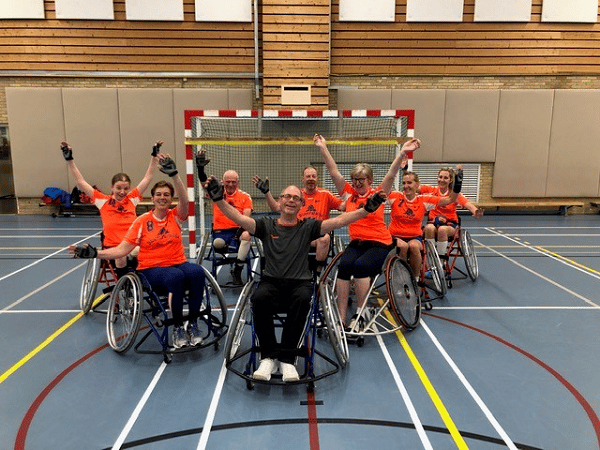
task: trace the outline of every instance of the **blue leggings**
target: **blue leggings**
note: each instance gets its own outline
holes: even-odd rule
[[[351,243],[344,251],[343,255],[341,256],[338,268],[338,278],[342,280],[349,280],[353,276],[358,279],[377,276],[381,271],[384,263],[389,252],[389,248],[377,246],[354,245]]]
[[[178,326],[183,326],[183,297],[185,287],[189,287],[190,292],[188,303],[190,320],[196,320],[199,314],[200,309],[204,292],[205,280],[204,269],[199,265],[186,262],[182,264],[169,267],[150,268],[140,271],[146,278],[153,289],[161,287],[165,289],[172,294],[171,304],[171,308],[174,324]]]

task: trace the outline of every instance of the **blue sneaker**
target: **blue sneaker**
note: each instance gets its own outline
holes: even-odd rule
[[[187,331],[187,332],[189,336],[189,341],[192,346],[200,345],[202,343],[203,339],[201,335],[200,331],[196,322],[195,321],[193,322],[188,324]]]

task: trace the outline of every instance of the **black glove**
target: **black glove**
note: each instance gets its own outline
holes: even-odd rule
[[[65,141],[64,143],[61,143],[61,148],[63,155],[64,159],[67,161],[73,160],[73,157],[72,150]]]
[[[376,193],[371,196],[368,199],[365,205],[364,204],[364,208],[367,212],[371,213],[377,210],[382,203],[384,203],[385,199],[377,193]]]
[[[80,245],[76,246],[74,253],[74,257],[79,258],[85,258],[92,259],[97,257],[97,250],[94,246],[87,244],[83,245]]]
[[[455,175],[454,179],[453,188],[453,192],[457,194],[461,192],[462,186],[463,176],[463,172],[462,170],[458,170]]]
[[[204,183],[207,179],[207,175],[205,174],[204,167],[209,163],[210,159],[207,159],[205,153],[203,152],[198,152],[195,157],[195,161],[197,168],[198,175],[200,182]]]
[[[269,184],[269,180],[267,179],[263,180],[259,178],[257,183],[256,186],[262,193],[266,195],[270,190]]]
[[[178,174],[178,172],[175,163],[170,157],[166,157],[166,158],[160,161],[160,171],[164,173],[170,177],[173,177]]]
[[[208,185],[207,190],[212,201],[216,202],[224,199],[224,186],[215,179],[214,178],[209,181]]]
[[[160,148],[162,145],[162,143],[160,142],[158,142],[153,146],[151,154],[152,157],[156,157],[159,153],[160,152]]]

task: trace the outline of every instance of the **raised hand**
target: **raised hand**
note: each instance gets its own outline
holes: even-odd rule
[[[264,194],[266,195],[270,190],[268,177],[264,180],[262,180],[259,176],[255,175],[253,178],[253,182],[256,187]]]
[[[159,170],[164,173],[170,177],[173,177],[178,174],[178,172],[175,163],[170,157],[169,155],[165,155],[160,161],[160,168]]]
[[[61,148],[63,155],[64,159],[67,161],[73,160],[72,148],[68,145],[68,143],[63,141],[62,143],[61,141]]]
[[[368,198],[367,202],[364,206],[364,208],[367,212],[371,213],[377,210],[380,206],[386,200],[386,196],[385,193],[381,192],[376,192]]]
[[[159,141],[158,140],[154,146],[153,146],[151,154],[152,157],[156,157],[159,154],[161,146],[163,145],[164,141],[160,140]]]
[[[212,201],[216,202],[224,199],[224,188],[222,184],[218,182],[214,176],[210,178],[207,186],[207,190],[210,197]]]

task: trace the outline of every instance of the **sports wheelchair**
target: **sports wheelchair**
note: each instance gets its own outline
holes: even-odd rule
[[[280,375],[276,374],[268,381],[259,380],[252,377],[259,363],[260,346],[254,328],[251,301],[252,295],[258,285],[258,280],[254,277],[244,287],[240,295],[233,314],[225,344],[225,360],[227,369],[246,380],[247,389],[253,389],[255,383],[281,385],[307,384],[309,390],[313,391],[315,382],[336,373],[345,366],[348,360],[348,350],[343,329],[337,311],[337,305],[330,302],[330,297],[318,297],[318,282],[314,280],[310,312],[308,316],[301,347],[296,350],[298,356],[304,361],[303,370],[298,381],[283,382]],[[317,338],[322,337],[326,332],[338,362],[316,348]],[[274,316],[276,330],[281,328],[285,318],[282,314],[275,312]]]
[[[207,269],[203,267],[206,280],[202,304],[197,322],[203,338],[202,343],[196,346],[176,349],[169,344],[169,326],[173,324],[172,318],[169,317],[167,292],[153,291],[143,274],[135,272],[126,274],[120,278],[114,288],[109,302],[106,325],[108,343],[117,353],[125,353],[133,346],[141,329],[142,316],[148,330],[134,347],[136,353],[151,354],[162,354],[164,362],[169,363],[172,359],[172,354],[187,352],[210,346],[218,348],[220,339],[224,337],[227,332],[227,306],[221,290],[214,278]],[[151,334],[157,338],[160,349],[154,348],[140,348]],[[184,295],[184,302],[189,295],[187,291]]]
[[[213,232],[207,231],[204,235],[197,252],[196,263],[201,265],[205,261],[210,262],[210,272],[214,279],[219,280],[220,266],[229,266],[232,271],[235,263],[236,263],[239,244],[235,238],[231,238],[223,249],[216,249],[210,240]],[[257,257],[262,257],[262,247],[260,242],[254,238],[246,259],[245,275],[246,273],[246,282],[252,278],[254,273],[253,262]],[[222,287],[241,287],[224,283]]]
[[[422,263],[420,273],[420,280],[419,284],[421,289],[422,303],[426,310],[432,309],[431,301],[442,298],[446,295],[448,288],[446,278],[446,271],[433,242],[423,240]],[[431,291],[434,295],[429,295]],[[431,282],[427,281],[431,278]]]
[[[325,320],[333,323],[327,323],[328,328],[341,329],[350,342],[355,342],[359,347],[363,345],[365,336],[375,336],[394,332],[403,328],[409,331],[417,327],[420,321],[421,309],[421,298],[418,285],[407,263],[397,255],[395,248],[388,255],[379,274],[372,278],[367,297],[363,304],[355,310],[349,305],[348,314],[354,313],[358,319],[348,328],[344,330],[338,310],[338,300],[336,286],[339,262],[344,252],[338,253],[325,270],[320,280],[320,296],[324,298],[323,305],[330,305],[331,316],[324,314]],[[338,345],[334,345],[338,359],[348,357],[348,352],[343,335]]]
[[[454,235],[450,238],[448,248],[446,253],[442,258],[444,262],[444,267],[446,278],[448,288],[452,288],[452,280],[469,278],[474,282],[478,277],[479,271],[477,258],[472,240],[469,231],[461,227],[459,219],[459,224],[455,231]],[[457,261],[462,256],[466,272],[456,266]],[[462,276],[454,278],[452,275],[455,270]]]

